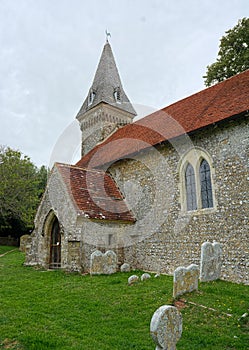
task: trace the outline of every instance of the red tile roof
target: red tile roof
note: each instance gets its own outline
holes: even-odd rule
[[[56,165],[77,207],[82,214],[92,219],[118,220],[128,222],[134,222],[135,220],[132,214],[128,209],[116,184],[110,175],[103,170],[96,170],[97,167],[102,167],[122,158],[129,158],[129,156],[142,150],[186,133],[192,132],[212,124],[240,114],[249,110],[249,70],[242,73],[173,104],[146,117],[124,127],[120,129],[101,144],[97,146],[85,156],[74,166],[56,163]]]
[[[119,159],[126,158],[130,155],[148,147],[152,146],[181,135],[185,133],[189,133],[212,124],[240,114],[249,110],[249,70],[244,72],[206,89],[179,101],[152,114],[120,129],[101,144],[97,146],[79,161],[76,165],[82,167],[96,168],[115,161]]]
[[[59,171],[78,209],[86,218],[95,219],[101,219],[114,221],[116,220],[128,222],[134,222],[135,220],[132,214],[128,209],[116,184],[110,175],[100,170],[89,170],[75,166],[58,163],[54,165]]]

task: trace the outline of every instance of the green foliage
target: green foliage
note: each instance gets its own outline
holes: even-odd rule
[[[15,250],[0,258],[0,348],[8,348],[28,350],[83,350],[88,349],[97,350],[109,350],[113,349],[124,350],[150,350],[155,348],[149,332],[151,317],[157,308],[172,301],[172,276],[162,276],[138,283],[132,286],[127,286],[127,280],[131,273],[118,273],[108,276],[94,276],[74,274],[69,274],[62,271],[44,271],[22,266],[23,260],[23,254]],[[183,315],[183,334],[177,345],[177,350],[213,349],[211,350],[229,349],[244,350],[248,349],[248,320],[239,321],[240,317],[247,311],[249,302],[248,286],[235,284],[221,281],[206,283],[200,283],[199,291],[182,296],[186,301],[185,306],[181,311]],[[142,271],[136,271],[135,274],[141,276]]]
[[[24,155],[20,152],[7,147],[8,148],[1,147],[0,150],[0,235],[5,235],[9,234],[13,236],[18,237],[27,232],[33,227],[34,216],[40,199],[45,187],[47,175],[46,169],[44,166],[39,169],[33,164],[28,156]]]
[[[227,31],[226,30],[226,35],[221,38],[220,43],[217,61],[211,65],[207,66],[207,70],[206,75],[202,78],[205,78],[205,85],[210,86],[214,84],[222,81],[238,73],[240,73],[248,69],[249,69],[249,18],[244,18],[239,20],[237,25],[233,28]]]

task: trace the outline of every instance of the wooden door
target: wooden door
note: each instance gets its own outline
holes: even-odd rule
[[[57,218],[55,218],[54,223],[53,221],[51,232],[50,251],[50,266],[48,266],[52,269],[55,269],[60,268],[61,264],[61,238],[59,222]]]

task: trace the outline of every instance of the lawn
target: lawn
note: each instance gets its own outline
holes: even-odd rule
[[[45,350],[49,349],[72,350],[88,349],[95,350],[122,350],[126,349],[149,350],[156,349],[149,333],[150,320],[155,310],[162,305],[172,303],[172,276],[162,276],[145,281],[132,286],[127,286],[127,279],[130,273],[119,273],[109,276],[92,276],[66,273],[62,271],[45,271],[28,267],[23,267],[24,255],[17,250],[8,253],[0,258],[0,349],[10,349]],[[248,317],[239,319],[243,313],[248,312],[249,302],[249,287],[222,281],[207,283],[200,283],[199,291],[183,296],[185,302],[181,311],[183,315],[183,334],[177,345],[177,349],[207,349],[211,350],[220,349],[248,349],[249,339],[249,326]],[[0,247],[0,255],[6,251],[5,247]],[[139,276],[143,272],[135,271]]]
[[[1,255],[13,250],[18,249],[17,247],[11,246],[0,246],[0,257]]]

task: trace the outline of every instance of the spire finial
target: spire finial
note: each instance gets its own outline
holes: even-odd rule
[[[111,37],[111,33],[107,31],[107,28],[105,32],[106,36],[106,42],[108,42],[108,37]]]

